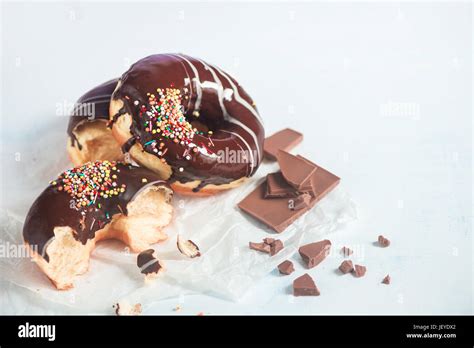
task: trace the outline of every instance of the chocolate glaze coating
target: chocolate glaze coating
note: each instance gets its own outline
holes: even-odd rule
[[[93,122],[97,120],[109,121],[109,107],[112,94],[117,84],[118,79],[113,79],[102,84],[94,88],[86,93],[78,99],[72,112],[68,122],[67,133],[71,139],[72,143],[77,145],[81,151],[82,146],[79,142],[74,133],[73,133],[77,126],[85,122]]]
[[[125,113],[132,115],[133,119],[130,132],[143,147],[146,152],[166,160],[173,170],[171,181],[187,182],[197,180],[203,181],[195,191],[208,184],[225,184],[240,178],[253,175],[261,163],[263,151],[264,129],[253,101],[234,79],[218,68],[195,58],[179,54],[160,54],[147,57],[137,62],[121,77],[119,86],[113,95],[113,99],[121,99],[125,106],[115,115],[111,115],[112,122]],[[184,115],[189,123],[199,129],[197,122],[206,126],[213,132],[211,138],[213,145],[209,146],[209,138],[204,135],[194,134],[193,143],[199,148],[206,148],[215,153],[221,153],[220,150],[242,154],[246,150],[249,160],[232,163],[201,152],[190,153],[192,159],[186,160],[184,154],[186,147],[145,130],[144,122],[149,120],[146,115],[139,117],[139,108],[148,102],[147,93],[155,93],[157,89],[173,88],[179,89],[183,97]],[[161,157],[156,155],[150,146],[144,145],[152,140],[163,142],[168,151]],[[129,150],[131,141],[122,149]]]
[[[114,214],[122,213],[127,215],[127,205],[139,191],[151,185],[169,187],[165,181],[160,180],[156,174],[147,169],[121,163],[116,163],[117,177],[116,181],[119,186],[123,184],[127,185],[125,191],[116,196],[105,198],[99,196],[94,204],[79,209],[74,206],[73,199],[67,192],[58,190],[58,186],[50,184],[39,196],[32,205],[27,215],[23,229],[23,235],[25,242],[32,246],[49,262],[48,256],[45,251],[45,247],[50,239],[54,236],[54,228],[61,226],[70,226],[76,233],[74,237],[83,244],[95,237],[95,233],[110,222]],[[144,177],[147,182],[143,182]]]
[[[158,273],[158,272],[162,267],[157,258],[153,256],[154,250],[155,249],[148,249],[138,254],[137,259],[137,265],[140,269],[142,274]]]

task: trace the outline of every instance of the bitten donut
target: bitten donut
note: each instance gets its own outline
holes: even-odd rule
[[[114,79],[100,85],[89,91],[85,94],[75,103],[74,108],[70,116],[67,130],[68,136],[67,150],[70,158],[74,165],[77,166],[90,161],[101,160],[119,161],[123,159],[123,154],[120,147],[112,135],[111,131],[107,126],[109,119],[109,108],[111,96],[117,84],[118,79]]]
[[[147,57],[138,61],[121,77],[113,94],[110,106],[110,114],[113,134],[122,147],[139,164],[150,169],[159,174],[161,178],[169,180],[173,189],[181,193],[199,195],[208,195],[237,186],[255,173],[261,162],[264,136],[264,129],[254,102],[236,81],[222,70],[199,59],[179,54],[159,54]]]
[[[132,251],[139,252],[147,249],[152,244],[168,238],[162,229],[170,223],[173,209],[171,203],[172,189],[154,173],[148,169],[117,162],[103,161],[88,162],[82,166],[65,171],[44,190],[32,205],[26,217],[23,232],[24,241],[31,251],[35,262],[58,289],[67,289],[73,287],[74,277],[87,272],[90,255],[98,241],[111,238],[120,240],[129,246]]]

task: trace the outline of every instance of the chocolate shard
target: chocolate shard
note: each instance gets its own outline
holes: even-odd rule
[[[277,239],[272,243],[270,245],[270,255],[275,255],[284,248],[284,246],[281,240]]]
[[[390,240],[389,240],[383,236],[381,235],[379,235],[378,238],[378,243],[379,243],[381,247],[388,247],[390,244]]]
[[[286,181],[297,190],[301,189],[309,182],[312,175],[317,169],[317,167],[301,158],[298,157],[281,150],[277,154],[277,159],[283,176]]]
[[[288,198],[279,198],[265,199],[265,194],[267,186],[266,181],[258,186],[238,204],[238,207],[245,212],[268,226],[277,232],[282,232],[291,224],[310,209],[328,193],[340,182],[340,178],[321,167],[317,167],[311,179],[314,191],[309,207],[298,210],[290,210],[288,207]]]
[[[344,260],[339,267],[339,270],[344,274],[346,274],[352,272],[354,268],[353,265],[352,261],[348,260]]]
[[[304,208],[308,208],[310,205],[311,199],[311,195],[307,193],[303,193],[294,199],[290,199],[288,202],[289,204],[289,208],[292,210],[300,210]]]
[[[356,264],[353,271],[354,276],[359,278],[364,276],[366,272],[366,267],[364,266],[358,265]]]
[[[154,255],[153,257],[154,251],[154,249],[148,249],[138,254],[137,259],[137,265],[142,273],[146,275],[154,273],[155,274],[159,273],[159,272],[162,268],[162,266],[159,261]]]
[[[268,137],[264,141],[264,156],[268,159],[275,161],[277,154],[278,150],[290,151],[303,140],[303,134],[289,128],[286,128]]]
[[[347,257],[353,254],[353,250],[352,250],[349,248],[344,246],[341,250],[342,253],[344,257]]]
[[[310,275],[306,273],[306,274],[303,275],[295,279],[293,283],[293,295],[296,296],[319,296],[320,294],[319,290]]]
[[[274,243],[275,239],[273,238],[264,238],[263,241],[265,244],[272,245],[270,244]]]
[[[386,275],[382,281],[383,284],[389,285],[391,282],[391,277],[388,275]]]
[[[277,172],[275,173],[271,173],[267,175],[267,189],[265,194],[265,198],[293,197],[297,197],[298,193],[293,186],[289,185],[284,178],[281,172]]]
[[[249,248],[255,250],[262,252],[269,253],[270,253],[270,249],[271,249],[270,245],[267,244],[262,242],[263,243],[257,243],[249,242]]]
[[[281,274],[288,275],[294,272],[294,267],[292,262],[288,260],[284,261],[278,265],[278,269]]]
[[[299,252],[303,260],[306,264],[308,268],[312,268],[316,266],[322,262],[330,252],[331,242],[328,240],[323,240],[318,242],[308,244],[300,247]]]

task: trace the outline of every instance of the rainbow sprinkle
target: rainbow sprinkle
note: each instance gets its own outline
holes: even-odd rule
[[[106,199],[113,196],[116,196],[125,191],[126,184],[119,185],[115,180],[118,176],[114,173],[117,172],[116,162],[106,161],[96,161],[87,163],[79,167],[68,170],[60,174],[57,180],[51,181],[51,185],[56,186],[58,191],[64,191],[68,193],[74,201],[75,206],[78,208],[86,207],[95,204],[98,197]],[[99,202],[98,207],[101,207]]]

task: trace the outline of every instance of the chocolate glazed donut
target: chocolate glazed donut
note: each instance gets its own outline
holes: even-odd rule
[[[160,174],[163,179],[169,179],[174,190],[179,192],[200,195],[207,195],[237,186],[255,173],[261,162],[264,136],[264,129],[260,117],[253,101],[234,79],[220,69],[201,60],[180,54],[160,54],[147,57],[135,63],[120,79],[111,100],[110,113],[113,133],[125,152],[129,152],[136,162]]]
[[[114,139],[110,130],[107,126],[109,119],[109,109],[111,96],[117,84],[118,79],[113,79],[102,84],[94,88],[86,93],[78,99],[70,116],[67,131],[69,137],[67,146],[67,150],[70,158],[74,165],[80,165],[89,161],[102,160],[122,160],[123,156],[120,147]]]
[[[111,238],[121,240],[129,246],[132,251],[140,252],[149,248],[150,244],[166,239],[166,235],[161,229],[171,221],[172,213],[171,197],[172,191],[166,182],[160,179],[158,175],[147,169],[122,163],[97,160],[64,172],[43,191],[32,205],[27,215],[23,230],[24,243],[32,250],[33,259],[58,289],[72,288],[75,276],[87,271],[90,254],[99,240]]]

